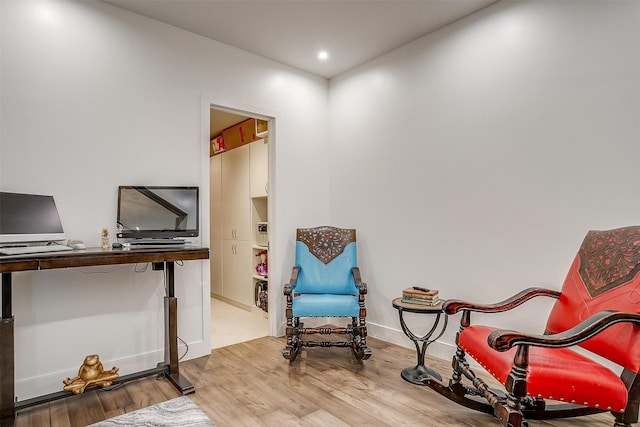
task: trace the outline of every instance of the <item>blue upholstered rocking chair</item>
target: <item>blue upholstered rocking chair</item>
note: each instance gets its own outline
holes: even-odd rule
[[[287,327],[286,332],[287,343],[283,351],[283,357],[292,361],[296,359],[302,347],[341,347],[350,348],[358,360],[368,359],[372,353],[366,343],[367,335],[365,297],[367,286],[361,279],[356,256],[356,233],[354,229],[343,229],[325,226],[313,228],[298,229],[296,239],[296,257],[290,282],[285,285]],[[352,321],[345,327],[336,327],[332,325],[306,329],[299,319],[305,317],[349,317]],[[303,339],[303,335],[315,334],[327,335],[332,334],[346,335],[343,341],[317,341]]]

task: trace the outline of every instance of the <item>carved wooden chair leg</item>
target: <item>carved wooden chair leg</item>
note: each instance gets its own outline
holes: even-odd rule
[[[287,343],[282,353],[283,357],[291,362],[293,362],[297,357],[300,351],[302,344],[300,337],[303,324],[299,323],[299,318],[291,318],[287,320]]]
[[[300,350],[300,346],[298,342],[290,341],[292,342],[288,342],[284,349],[282,353],[284,358],[287,359],[292,362],[296,359]]]
[[[453,370],[452,375],[450,382],[450,386],[454,386],[460,384],[462,380],[462,373],[464,368],[467,364],[465,357],[465,352],[458,346],[452,360],[452,366]]]
[[[367,331],[366,322],[361,310],[361,316],[352,318],[352,349],[353,353],[357,360],[366,360],[371,357],[372,353],[366,342]]]
[[[464,330],[467,327],[471,324],[470,314],[470,310],[463,310],[459,330],[456,336],[456,352],[454,355],[452,363],[453,371],[450,385],[452,386],[461,384],[463,373],[468,364],[466,360],[466,354],[459,344],[459,339],[460,335]]]
[[[625,369],[621,375],[622,380],[628,388],[628,395],[629,402],[625,411],[626,412],[615,412],[614,415],[615,420],[614,427],[631,427],[632,424],[638,422],[640,413],[640,374],[629,370]]]
[[[496,415],[502,420],[504,427],[522,427],[524,418],[521,409],[521,402],[526,396],[527,383],[526,382],[526,375],[528,363],[528,346],[519,346],[514,360],[514,364],[509,375],[506,380],[505,387],[508,392],[506,403],[494,405],[496,409]]]
[[[354,355],[357,360],[365,360],[371,357],[372,353],[371,349],[370,349],[366,343],[366,339],[362,338],[360,335],[356,335],[353,340],[352,347],[352,351]]]

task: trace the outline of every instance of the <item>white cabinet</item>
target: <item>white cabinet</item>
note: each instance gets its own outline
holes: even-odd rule
[[[249,161],[250,149],[250,145],[245,145],[221,154],[222,209],[223,227],[223,238],[237,240],[251,240],[251,235],[250,184],[250,165]]]
[[[225,239],[223,243],[223,257],[224,263],[222,272],[223,280],[223,296],[244,305],[253,306],[253,289],[250,281],[251,273],[252,250],[250,241],[228,240]]]
[[[268,146],[267,139],[263,139],[250,144],[250,181],[251,197],[266,197],[268,194]]]

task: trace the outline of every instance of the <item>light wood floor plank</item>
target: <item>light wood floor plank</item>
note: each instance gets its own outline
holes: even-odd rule
[[[306,424],[303,419],[291,413],[284,409],[280,409],[264,415],[261,419],[263,425],[270,427],[293,426],[307,426],[310,424]]]
[[[86,393],[67,398],[67,408],[69,411],[69,416],[71,427],[83,427],[96,422],[103,420],[105,417],[96,392]]]
[[[101,391],[97,393],[103,411],[106,418],[111,418],[125,413],[130,408],[135,406],[131,397],[126,389],[121,386],[115,386],[112,390],[106,391]]]
[[[302,420],[303,421],[302,425],[306,427],[324,427],[328,426],[337,427],[349,427],[349,424],[347,424],[338,418],[334,416],[325,410],[319,410],[303,417]]]
[[[66,404],[66,400],[60,400],[49,403],[50,415],[50,425],[58,427],[71,427],[71,422],[69,418],[69,412]]]

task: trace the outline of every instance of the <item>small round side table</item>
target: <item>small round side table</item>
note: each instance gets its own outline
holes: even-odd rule
[[[442,302],[434,306],[407,303],[403,302],[401,296],[392,301],[392,306],[398,310],[400,322],[403,331],[413,342],[416,348],[417,356],[417,366],[404,368],[401,372],[401,377],[407,381],[417,385],[425,385],[420,379],[427,374],[441,381],[443,377],[434,370],[425,366],[424,361],[427,348],[430,344],[440,338],[446,329],[448,316],[444,312],[442,306]],[[404,312],[423,314],[431,314],[436,316],[432,327],[425,335],[419,336],[410,331],[405,322],[403,315]],[[440,325],[440,329],[436,337],[432,337]],[[443,318],[442,322],[439,321]]]

